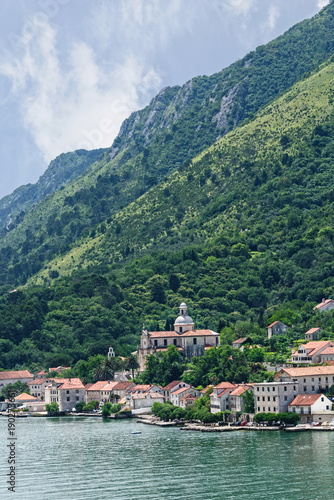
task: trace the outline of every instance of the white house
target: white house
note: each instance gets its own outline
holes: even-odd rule
[[[295,412],[299,414],[310,415],[316,413],[328,411],[332,411],[332,403],[325,395],[321,394],[298,394],[294,399],[289,405],[288,410]]]
[[[210,396],[210,409],[211,413],[216,413],[227,410],[231,410],[229,396],[232,391],[236,388],[236,385],[228,382],[222,382],[214,387],[212,392]]]
[[[181,406],[180,402],[182,398],[189,394],[195,397],[199,397],[201,392],[197,390],[190,386],[191,387],[182,387],[176,390],[170,394],[170,400],[174,406]]]
[[[287,329],[288,329],[287,325],[286,325],[280,321],[276,321],[274,322],[268,326],[268,339],[275,335],[280,335],[286,333]]]
[[[291,356],[291,361],[295,363],[314,364],[322,362],[321,355],[327,348],[334,347],[334,343],[331,341],[313,341],[306,343],[299,346],[297,351]],[[328,355],[331,354],[327,350]],[[329,359],[334,359],[333,357]]]
[[[85,400],[85,390],[84,386],[79,378],[71,378],[67,379],[54,379],[45,389],[45,403],[48,404],[54,402],[58,403],[59,407],[59,411],[70,411],[74,408],[77,403]]]
[[[34,378],[32,374],[27,370],[21,370],[19,371],[0,371],[0,392],[1,392],[3,388],[10,384],[13,384],[19,381],[27,384],[33,380]]]

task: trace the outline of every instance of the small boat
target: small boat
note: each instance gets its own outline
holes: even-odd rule
[[[134,430],[130,433],[133,434],[140,434],[143,432],[136,430]]]

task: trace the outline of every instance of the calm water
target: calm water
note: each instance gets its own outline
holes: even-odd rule
[[[210,433],[186,432],[173,428],[160,428],[136,424],[134,420],[118,421],[105,421],[95,418],[29,418],[16,420],[17,449],[17,482],[16,493],[8,492],[5,477],[8,471],[6,441],[8,434],[6,417],[0,417],[1,452],[0,457],[0,499],[47,500],[105,500],[156,500],[160,499],[211,500],[216,499],[265,500],[334,500],[333,457],[334,433],[312,433],[256,432]],[[131,435],[133,428],[142,430],[142,435]]]

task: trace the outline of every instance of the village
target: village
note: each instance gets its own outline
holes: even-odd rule
[[[169,402],[173,407],[185,410],[175,414],[184,415],[188,409],[201,406],[197,403],[205,398],[207,411],[225,421],[213,425],[223,424],[234,427],[239,425],[253,427],[260,420],[255,416],[263,415],[263,420],[269,419],[268,415],[281,415],[285,413],[293,413],[298,415],[298,425],[307,428],[320,427],[334,430],[334,413],[332,400],[334,381],[334,343],[330,340],[319,340],[320,328],[312,328],[305,333],[305,342],[292,352],[291,359],[282,365],[274,365],[270,368],[274,373],[273,380],[254,383],[236,383],[224,381],[203,388],[195,387],[181,380],[175,380],[164,386],[156,384],[137,384],[130,371],[115,372],[113,380],[101,380],[84,385],[79,378],[61,378],[62,373],[70,368],[65,366],[51,367],[48,372],[43,370],[33,374],[27,370],[5,371],[0,372],[0,391],[18,382],[25,384],[30,390],[0,402],[1,414],[14,410],[17,416],[36,415],[34,416],[71,415],[102,416],[102,407],[107,404],[117,406],[117,414],[111,417],[143,417],[146,422],[163,420],[152,416],[152,411]],[[173,345],[190,360],[194,357],[202,356],[206,350],[219,348],[221,336],[216,332],[209,330],[196,330],[185,303],[180,304],[179,316],[175,320],[173,331],[149,332],[143,327],[138,348],[136,353],[138,361],[138,373],[144,371],[147,357],[160,351],[166,351],[169,345]],[[288,327],[280,321],[276,321],[268,326],[268,338],[285,335]],[[326,312],[334,308],[334,300],[328,299],[314,307],[321,312]],[[246,337],[235,340],[232,345],[233,349],[241,350],[245,349]],[[57,377],[47,376],[50,372],[57,373]],[[108,354],[112,358],[114,353],[111,347]],[[276,420],[271,416],[270,421]]]

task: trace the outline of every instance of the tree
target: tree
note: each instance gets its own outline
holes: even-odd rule
[[[253,392],[250,390],[246,390],[242,395],[244,407],[244,411],[247,413],[254,413],[255,409],[254,398]]]
[[[24,392],[28,394],[30,394],[30,389],[28,385],[19,381],[18,381],[13,384],[9,384],[4,387],[1,392],[1,396],[5,399],[7,399],[14,394],[16,396]]]
[[[59,407],[58,403],[54,402],[49,403],[51,404],[46,404],[46,408],[47,412],[54,413],[54,412],[58,412]]]
[[[114,376],[114,363],[113,359],[111,359],[105,358],[96,368],[94,372],[94,377],[95,381],[106,380],[113,380]]]
[[[132,378],[134,378],[134,370],[138,368],[139,364],[138,365],[137,357],[131,354],[126,360],[125,365],[125,369],[127,370],[131,370],[132,374]]]
[[[80,413],[81,412],[82,412],[85,405],[85,402],[83,401],[79,401],[81,402],[78,402],[75,406],[76,411]]]

